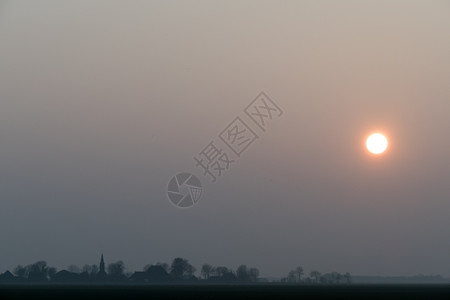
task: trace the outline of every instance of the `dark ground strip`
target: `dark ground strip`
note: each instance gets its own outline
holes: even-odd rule
[[[74,285],[70,286],[40,285],[20,285],[0,286],[0,299],[106,299],[212,299],[334,299],[446,299],[450,299],[450,285],[363,285],[341,286],[304,286],[270,285],[265,285],[157,285],[136,286],[124,285],[84,286]]]

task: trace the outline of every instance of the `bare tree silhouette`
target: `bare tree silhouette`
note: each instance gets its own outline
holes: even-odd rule
[[[80,268],[78,266],[74,265],[69,265],[67,268],[68,271],[73,273],[77,273],[77,274],[81,272]]]
[[[182,279],[184,275],[188,275],[192,276],[195,271],[195,267],[192,266],[188,261],[188,260],[181,258],[175,258],[171,264],[170,273],[175,279]]]
[[[300,282],[302,281],[302,276],[304,275],[304,271],[302,267],[298,266],[300,267],[298,267],[295,269],[295,273],[297,277],[297,281]]]
[[[214,267],[212,265],[208,264],[203,264],[202,268],[201,269],[201,273],[204,278],[205,279],[207,280],[213,272],[214,271]]]
[[[319,283],[319,281],[321,274],[319,271],[313,270],[315,271],[311,271],[310,273],[310,277],[313,278],[315,283]]]
[[[349,272],[346,272],[343,276],[347,284],[351,284],[352,280],[351,276]]]
[[[125,269],[124,263],[122,261],[118,261],[114,263],[110,263],[107,268],[108,272],[108,275],[111,280],[117,281],[125,279],[126,277],[124,273]]]
[[[82,267],[82,273],[86,273],[90,276],[96,276],[99,271],[99,268],[96,264],[90,265],[87,264]]]

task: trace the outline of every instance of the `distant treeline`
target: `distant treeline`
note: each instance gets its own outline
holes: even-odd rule
[[[315,284],[352,284],[352,279],[351,274],[347,272],[343,274],[336,272],[327,273],[323,274],[318,271],[314,270],[309,273],[309,276],[305,276],[304,277],[305,273],[302,267],[297,267],[296,269],[289,272],[287,277],[281,279],[282,282],[292,283]]]
[[[152,265],[146,265],[143,270],[132,273],[126,271],[124,263],[120,261],[104,265],[103,254],[99,265],[85,265],[81,268],[73,264],[64,270],[59,271],[55,268],[48,266],[44,260],[26,266],[18,265],[12,272],[8,271],[0,275],[0,283],[26,283],[81,283],[85,284],[92,283],[114,283],[149,284],[154,283],[158,284],[173,283],[249,283],[268,282],[268,280],[259,277],[260,273],[258,269],[241,265],[235,270],[222,266],[213,266],[209,264],[204,264],[196,277],[197,270],[187,259],[175,258],[170,265],[166,263],[159,263]],[[329,274],[322,274],[317,271],[310,272],[309,276],[305,276],[302,267],[298,267],[281,280],[281,282],[295,284],[351,284],[351,277],[349,273],[342,274],[334,272]]]

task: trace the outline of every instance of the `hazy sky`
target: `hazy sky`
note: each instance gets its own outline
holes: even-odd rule
[[[242,263],[259,268],[262,276],[283,276],[298,264],[310,270],[349,272],[356,274],[407,275],[422,273],[450,275],[450,140],[450,1],[247,1],[0,1],[0,271],[43,259],[59,269],[71,264],[97,263],[103,251],[107,263],[122,259],[131,272],[147,264],[183,256],[199,268],[206,262],[235,268]],[[192,159],[261,91],[265,91],[285,112],[216,183],[210,183]],[[205,189],[200,203],[188,209],[178,209],[166,199],[166,186],[172,176],[184,170],[198,175]],[[376,160],[365,151],[364,140],[374,130],[382,130],[389,138],[390,150]]]

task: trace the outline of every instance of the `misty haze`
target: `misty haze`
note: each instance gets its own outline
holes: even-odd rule
[[[0,1],[0,275],[0,279],[28,282],[31,273],[48,282],[59,272],[79,282],[83,280],[129,282],[132,276],[140,282],[183,282],[189,280],[241,283],[317,284],[394,283],[450,283],[450,155],[450,83],[450,2],[446,1],[134,1]],[[104,280],[97,280],[102,253],[104,257]]]

